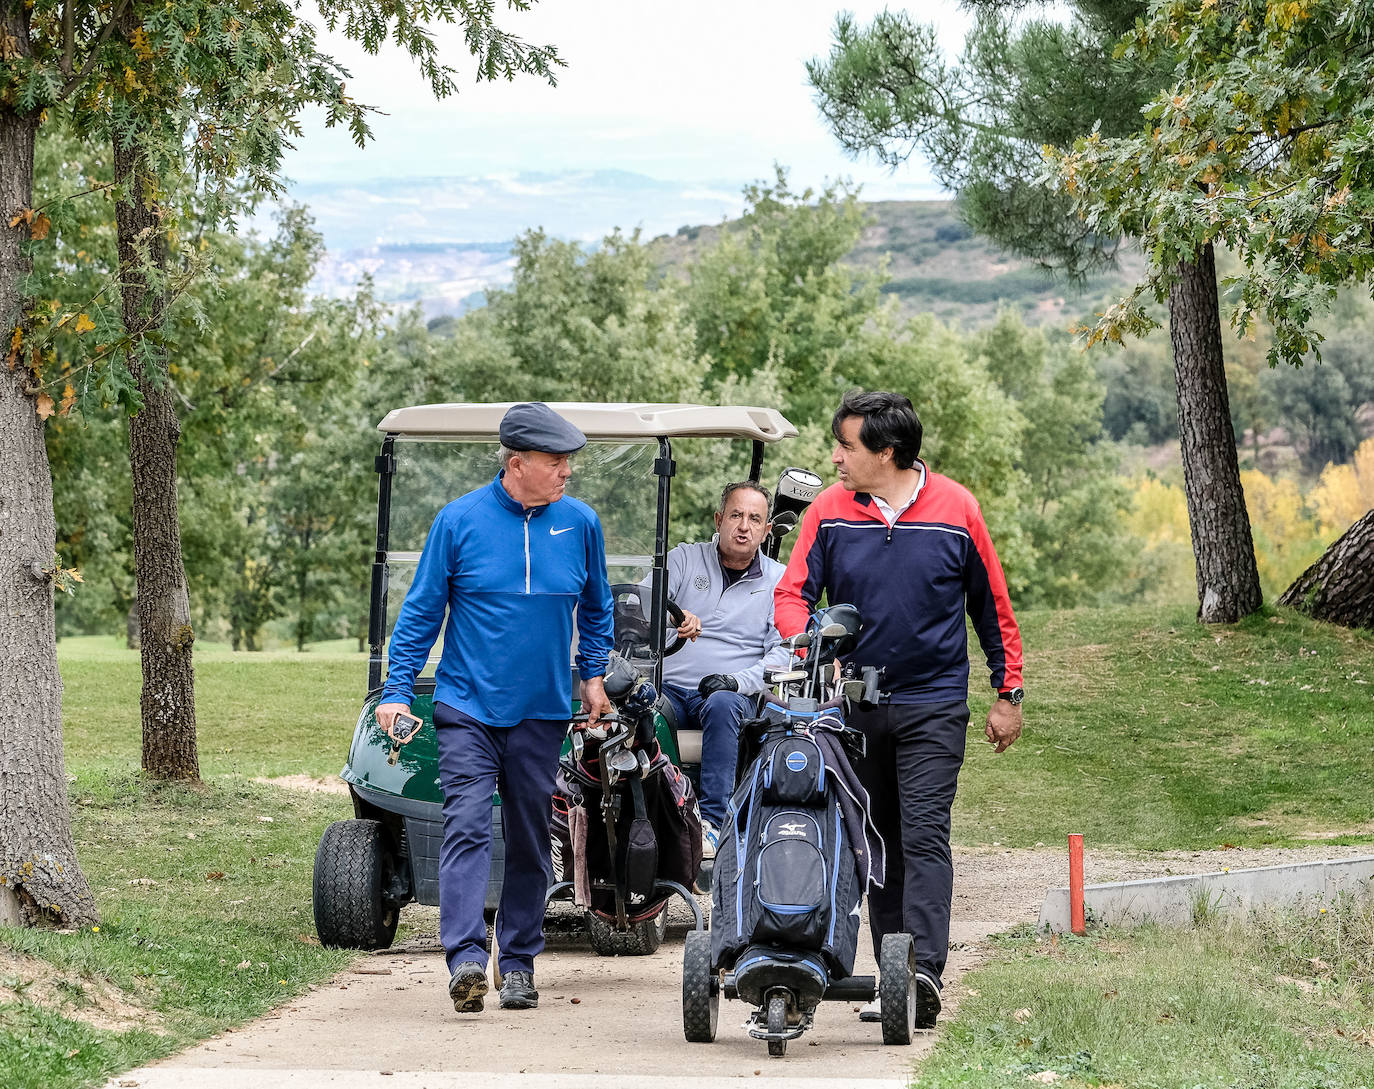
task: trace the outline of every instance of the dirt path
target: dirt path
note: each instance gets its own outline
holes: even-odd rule
[[[223,1034],[151,1068],[133,1071],[109,1082],[127,1089],[210,1089],[247,1084],[259,1089],[447,1089],[535,1089],[671,1085],[678,1089],[708,1089],[729,1079],[750,1078],[757,1087],[805,1082],[806,1089],[893,1089],[907,1084],[912,1062],[931,1048],[939,1032],[923,1033],[912,1047],[883,1047],[878,1026],[860,1024],[850,1003],[822,1003],[813,1030],[790,1044],[784,1060],[774,1060],[742,1028],[748,1009],[740,1002],[722,1002],[717,1040],[713,1045],[687,1044],[682,1037],[680,998],[682,938],[690,916],[680,905],[674,911],[668,939],[654,957],[599,958],[588,949],[568,905],[555,905],[548,949],[537,964],[541,1004],[537,1011],[500,1011],[492,1001],[483,1015],[456,1016],[447,997],[444,958],[433,938],[419,939],[362,959],[353,969],[254,1023]],[[1036,919],[1047,888],[1066,884],[1066,858],[1063,850],[992,850],[956,850],[955,895],[943,1022],[955,1013],[963,989],[962,976],[981,961],[986,936]],[[1369,854],[1369,847],[1316,847],[1295,850],[1246,850],[1135,855],[1088,851],[1085,870],[1090,883]],[[438,927],[435,910],[410,907],[406,918],[431,933]],[[875,971],[865,934],[856,973]]]

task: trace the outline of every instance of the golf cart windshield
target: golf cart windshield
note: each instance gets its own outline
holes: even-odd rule
[[[388,644],[401,606],[413,578],[430,526],[441,509],[458,496],[490,483],[499,470],[499,446],[493,443],[399,442],[395,445],[396,469],[392,487],[387,573],[388,577],[386,636]],[[611,583],[640,582],[653,564],[657,483],[652,467],[658,452],[657,443],[591,442],[574,456],[567,493],[590,505],[602,521],[606,545],[608,576]],[[432,675],[442,648],[442,633],[422,675]]]
[[[664,566],[667,543],[666,519],[668,480],[656,471],[673,438],[727,438],[753,441],[756,467],[762,459],[762,445],[795,435],[797,430],[775,410],[749,407],[669,404],[554,403],[549,406],[584,432],[589,444],[575,455],[567,493],[587,503],[599,515],[605,538],[610,583],[637,583]],[[491,482],[499,470],[497,433],[509,403],[428,405],[393,410],[377,427],[387,435],[377,467],[382,474],[379,502],[377,563],[374,567],[369,688],[379,686],[386,648],[435,515],[451,500]],[[432,675],[444,642],[441,632],[422,677]]]

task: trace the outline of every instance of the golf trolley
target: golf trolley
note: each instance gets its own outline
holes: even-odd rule
[[[712,930],[687,934],[682,981],[684,1035],[689,1042],[712,1042],[716,1035],[720,998],[739,999],[754,1007],[748,1025],[749,1036],[766,1042],[770,1056],[783,1057],[787,1043],[810,1028],[820,1001],[867,1002],[879,998],[884,1043],[910,1044],[916,1013],[915,950],[909,934],[886,934],[880,949],[879,977],[853,975],[862,899],[869,886],[882,882],[885,849],[867,812],[867,796],[848,763],[864,753],[864,736],[844,722],[850,706],[874,707],[880,699],[881,670],[852,668],[827,682],[823,674],[856,640],[861,618],[851,605],[835,605],[812,616],[806,630],[786,641],[795,654],[810,653],[805,662],[794,656],[793,668],[768,675],[778,694],[761,698],[758,716],[742,725],[736,785],[721,834],[712,893]]]
[[[385,680],[388,641],[435,515],[453,498],[489,482],[498,470],[499,423],[511,403],[416,405],[391,411],[377,427],[384,435],[374,464],[379,477],[376,551],[371,570],[366,691],[341,777],[347,782],[355,817],[328,825],[315,855],[313,902],[317,933],[327,946],[378,949],[392,944],[401,907],[413,901],[436,906],[443,803],[433,716],[434,671],[442,634],[416,683],[411,709],[422,725],[410,742],[397,748],[374,718]],[[672,630],[682,615],[667,595],[667,557],[675,440],[744,439],[752,444],[748,479],[760,480],[765,446],[796,435],[796,428],[775,410],[758,407],[628,403],[554,403],[549,405],[588,437],[567,491],[595,509],[603,526],[608,574],[615,599],[615,652],[660,693],[662,658],[673,650]],[[644,732],[649,722],[663,758],[695,780],[700,775],[701,733],[678,723],[666,701],[657,698],[651,711],[626,712],[621,695],[618,713]],[[607,918],[590,909],[586,918],[593,946],[600,953],[651,952],[662,936],[664,913],[647,920],[633,918],[628,906]],[[780,539],[821,487],[820,478],[804,470],[786,469],[778,483],[774,535],[764,546],[775,553]],[[485,902],[488,918],[495,917],[503,878],[504,842],[499,795],[492,805],[492,864]],[[623,760],[640,750],[656,761],[640,739],[638,746],[614,739],[612,734],[582,741]],[[614,785],[616,795],[629,784],[628,762]],[[704,886],[710,879],[709,862],[696,878]],[[493,640],[519,634],[492,632]]]

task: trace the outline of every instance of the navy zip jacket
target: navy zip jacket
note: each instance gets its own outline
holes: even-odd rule
[[[929,471],[913,503],[889,527],[869,495],[832,484],[807,509],[786,570],[775,590],[776,627],[784,638],[804,629],[811,610],[824,594],[829,603],[852,603],[863,621],[855,649],[844,658],[859,666],[886,666],[882,686],[897,704],[961,701],[968,698],[968,639],[964,619],[966,610],[985,653],[992,686],[1001,691],[1022,685],[1022,647],[1003,572],[976,500],[965,488],[949,478]]]
[[[491,484],[463,495],[443,508],[435,519],[390,639],[388,676],[381,702],[411,702],[414,682],[443,626],[443,650],[436,674],[435,699],[489,726],[509,727],[525,719],[567,720],[572,698],[569,659],[576,610],[578,641],[576,664],[582,680],[604,675],[613,639],[613,602],[607,578],[603,535],[597,515],[585,503],[567,496],[551,504],[526,510],[505,490],[499,475]]]

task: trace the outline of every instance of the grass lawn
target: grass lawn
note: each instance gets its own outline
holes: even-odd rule
[[[1358,633],[1313,622],[1291,612],[1255,616],[1235,626],[1204,627],[1194,622],[1191,611],[1116,609],[1029,613],[1022,618],[1026,657],[1025,735],[1000,757],[982,739],[986,667],[975,662],[970,740],[955,813],[955,839],[971,844],[998,842],[1010,847],[1062,841],[1067,832],[1082,832],[1090,845],[1153,849],[1363,842],[1374,841],[1374,633]]]
[[[1189,932],[1146,927],[1124,934],[1037,938],[1026,928],[997,938],[993,963],[965,977],[967,996],[930,1057],[919,1065],[915,1084],[923,1089],[973,1085],[982,1089],[1025,1089],[1027,1085],[1165,1087],[1169,1089],[1272,1087],[1288,1089],[1369,1089],[1374,1080],[1374,904],[1346,902],[1321,915],[1259,914],[1243,922],[1210,921]]]
[[[295,652],[238,653],[214,646],[196,648],[196,687],[203,787],[160,786],[139,780],[139,658],[112,639],[63,639],[64,735],[77,843],[103,918],[100,930],[71,934],[0,930],[0,1085],[17,1089],[86,1086],[258,1014],[337,971],[349,957],[315,945],[309,895],[313,854],[324,825],[351,814],[346,798],[282,789],[253,780],[287,774],[334,776],[343,765],[364,685],[366,660],[343,644]],[[1030,845],[1081,830],[1092,845],[1144,849],[1374,840],[1374,637],[1315,624],[1287,612],[1226,627],[1201,628],[1187,611],[1115,609],[1025,615],[1027,735],[998,757],[982,740],[985,669],[976,662],[974,710],[954,832],[961,842]],[[1053,1070],[1091,1084],[1354,1085],[1360,1081],[1319,1080],[1324,1061],[1368,1071],[1366,1051],[1351,1043],[1371,1022],[1369,961],[1337,977],[1296,957],[1275,963],[1264,949],[1218,929],[1190,936],[1140,934],[1046,944],[1024,935],[1006,940],[1000,959],[971,978],[976,990],[921,1073],[922,1084],[1024,1085],[1026,1074]],[[1165,1042],[1212,1055],[1191,1081]],[[1330,966],[1345,962],[1330,951],[1309,956]],[[1291,1042],[1302,1054],[1275,1066]]]

